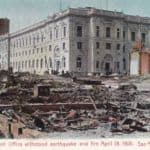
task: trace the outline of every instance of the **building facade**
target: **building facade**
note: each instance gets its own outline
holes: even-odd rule
[[[129,73],[130,63],[130,52],[134,44],[137,40],[141,40],[145,43],[145,47],[150,47],[150,18],[135,16],[127,15],[120,12],[116,12],[101,10],[93,8],[87,7],[89,8],[71,8],[56,14],[38,23],[16,32],[10,34],[10,61],[14,71],[28,71],[32,73],[36,73],[41,74],[47,71],[51,72],[55,70],[59,72],[71,72],[79,74],[89,75],[96,74],[119,73]]]

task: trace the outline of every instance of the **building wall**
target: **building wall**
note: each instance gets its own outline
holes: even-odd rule
[[[69,63],[67,63],[69,60],[69,36],[68,27],[69,25],[68,18],[59,21],[47,23],[44,23],[44,25],[32,31],[27,32],[20,35],[16,35],[11,38],[11,63],[14,69],[14,71],[24,71],[35,72],[40,74],[46,71],[52,72],[50,71],[55,70],[57,70],[61,72],[62,70],[67,71],[69,70]],[[66,29],[66,34],[64,37],[64,26]],[[63,49],[63,43],[65,43],[65,47]],[[58,34],[56,38],[57,31],[55,31],[58,30]],[[65,62],[62,61],[64,60]]]
[[[85,17],[77,16],[71,16],[69,22],[70,20],[70,30],[69,28],[70,34],[70,62],[69,60],[70,66],[70,71],[75,73],[77,72],[81,74],[87,73],[88,67],[88,59],[89,41],[89,19]],[[77,36],[77,29],[79,26],[82,27],[82,36],[80,37]],[[78,67],[77,64],[77,59],[80,58],[81,60],[81,67]],[[79,49],[77,45],[78,45],[79,41],[82,44],[81,49]]]
[[[10,36],[11,40],[11,65],[14,69],[14,71],[24,71],[35,72],[41,74],[45,71],[49,71],[56,70],[60,72],[65,71],[84,74],[104,74],[108,72],[113,73],[129,73],[130,67],[129,56],[133,46],[137,40],[141,40],[143,36],[144,38],[145,47],[150,47],[150,19],[142,17],[125,15],[125,14],[119,12],[115,12],[100,10],[93,8],[82,8],[72,9],[72,8],[56,14],[34,25],[21,30],[11,34]],[[82,36],[77,36],[77,29],[79,26],[82,27]],[[110,37],[106,37],[106,32],[107,28],[110,28]],[[82,44],[82,48],[78,48],[77,45],[79,43]],[[66,31],[66,35],[64,35],[64,27]],[[97,29],[99,29],[99,35],[97,35]],[[56,35],[58,30],[58,34],[56,38]],[[110,46],[108,49],[108,44]]]

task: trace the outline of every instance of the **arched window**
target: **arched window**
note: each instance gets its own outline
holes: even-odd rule
[[[64,57],[62,57],[62,63],[63,67],[66,67],[66,58]]]
[[[40,68],[44,67],[43,66],[43,59],[41,59],[40,62]]]
[[[52,67],[52,60],[53,59],[49,58],[49,65],[51,69]]]
[[[81,57],[77,57],[76,62],[76,66],[77,68],[81,68],[82,64],[82,62]]]
[[[36,63],[36,68],[38,68],[39,64],[39,60],[37,58]]]

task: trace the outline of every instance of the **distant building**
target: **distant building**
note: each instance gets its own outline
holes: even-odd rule
[[[10,52],[11,50],[10,57],[11,65],[14,71],[22,71],[20,72],[28,71],[32,73],[35,72],[41,74],[46,71],[53,72],[51,71],[66,72],[70,72],[87,75],[98,74],[121,73],[129,73],[130,69],[130,64],[129,60],[130,52],[136,40],[142,40],[146,47],[150,47],[150,18],[135,16],[127,15],[120,12],[116,12],[96,9],[88,7],[89,8],[71,8],[61,12],[57,13],[50,17],[38,23],[33,25],[26,28],[10,34],[11,45]]]
[[[8,46],[9,40],[8,42],[9,36],[9,19],[5,18],[0,18],[0,70],[6,70],[8,67]]]
[[[9,33],[9,19],[5,18],[0,18],[0,35],[3,35]]]

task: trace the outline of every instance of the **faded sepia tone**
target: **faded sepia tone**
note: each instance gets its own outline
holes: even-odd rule
[[[149,89],[150,75],[150,13],[147,7],[149,3],[147,0],[142,6],[145,6],[140,13],[136,10],[140,7],[141,1],[137,0],[137,3],[128,1],[106,0],[92,0],[73,1],[63,0],[54,1],[28,0],[23,0],[23,4],[18,0],[13,0],[14,3],[8,1],[0,0],[0,4],[2,4],[10,9],[11,14],[1,8],[2,14],[0,21],[0,116],[1,120],[0,124],[1,138],[60,138],[80,138],[129,137],[135,137],[139,136],[148,137],[150,129],[149,111],[150,105],[149,97],[150,93]],[[131,5],[133,9],[128,9]],[[46,13],[48,17],[42,15]],[[23,14],[21,8],[24,12]]]

